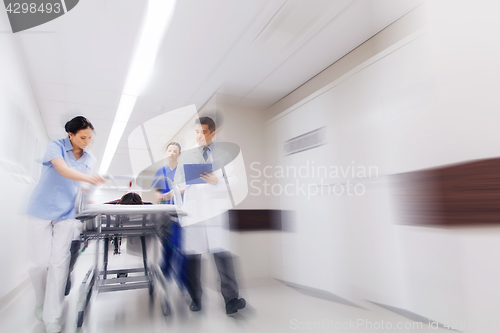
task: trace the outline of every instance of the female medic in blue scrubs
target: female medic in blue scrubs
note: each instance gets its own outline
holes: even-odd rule
[[[168,183],[167,178],[172,182],[174,181],[175,174],[178,164],[177,160],[181,153],[181,147],[179,143],[175,142],[170,142],[165,149],[165,156],[167,159],[168,164],[159,169],[154,176],[154,180],[151,186],[156,189],[156,193],[157,199],[159,203],[173,204],[172,193]]]
[[[180,251],[181,247],[181,228],[178,222],[173,222],[170,227],[168,234],[162,237],[163,249],[163,262],[161,266],[162,271],[165,277],[169,278],[172,274],[175,267],[177,277],[179,277],[178,282],[179,286],[183,287],[184,271],[184,257]],[[177,160],[181,153],[181,147],[179,143],[175,142],[170,142],[166,147],[165,155],[167,159],[168,164],[158,170],[155,175],[152,187],[156,189],[156,193],[158,202],[164,204],[174,204],[174,199],[167,178],[173,183],[178,164]]]
[[[85,182],[95,185],[103,184],[104,180],[100,175],[91,175],[91,168],[95,159],[87,148],[92,139],[94,126],[84,117],[78,116],[67,122],[64,128],[69,135],[62,139],[53,141],[49,144],[44,157],[41,177],[31,196],[28,208],[28,214],[32,216],[29,222],[28,235],[29,259],[30,263],[29,274],[35,290],[36,300],[35,316],[44,322],[47,333],[56,333],[61,331],[60,323],[64,300],[64,291],[68,274],[70,255],[70,247],[75,231],[80,223],[75,218],[75,201],[80,182]]]

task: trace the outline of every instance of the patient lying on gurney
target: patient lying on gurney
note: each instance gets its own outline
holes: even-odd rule
[[[80,253],[82,247],[79,235],[74,237],[74,239],[71,244],[70,251],[71,256],[70,259],[69,269],[65,291],[65,296],[69,295],[71,288],[71,274],[73,270],[78,257]],[[122,196],[119,200],[108,202],[105,204],[135,205],[140,205],[144,204],[141,197],[137,193],[129,192]],[[115,246],[114,254],[119,254],[119,247],[121,244],[121,237],[114,237],[113,242]]]
[[[181,277],[184,273],[183,264],[183,257],[180,251],[178,239],[177,225],[169,221],[160,225],[158,231],[163,247],[162,253],[163,257],[161,268],[166,278],[169,278],[175,270],[178,283],[181,287],[183,278]],[[65,295],[69,295],[71,288],[71,273],[82,248],[80,240],[76,239],[72,243],[70,251],[71,257]],[[140,195],[134,192],[125,193],[119,200],[108,202],[105,204],[132,205],[151,205],[151,203],[143,201]],[[137,242],[139,238],[130,237],[127,242],[127,252],[140,254],[140,242]],[[121,237],[114,237],[112,240],[115,246],[114,254],[120,254],[119,247],[121,244]]]

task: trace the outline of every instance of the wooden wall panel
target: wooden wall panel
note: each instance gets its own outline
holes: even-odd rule
[[[393,183],[400,216],[400,223],[405,224],[430,225],[465,225],[500,224],[500,158],[492,158],[408,173],[393,176]]]
[[[282,218],[283,212],[280,210],[229,210],[229,216],[230,230],[239,231],[252,231],[275,230],[282,230],[283,223]]]

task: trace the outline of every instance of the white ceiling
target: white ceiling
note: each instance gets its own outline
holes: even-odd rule
[[[232,96],[241,105],[258,110],[266,109],[370,37],[423,1],[421,0],[178,0],[173,18],[158,54],[152,77],[138,100],[109,170],[109,174],[131,174],[127,137],[133,129],[159,114],[191,104],[199,108],[217,92]],[[61,17],[38,27],[16,34],[50,140],[65,136],[63,124],[75,115],[85,115],[96,127],[96,136],[93,151],[99,161],[102,157],[124,84],[147,2],[143,0],[85,0]]]

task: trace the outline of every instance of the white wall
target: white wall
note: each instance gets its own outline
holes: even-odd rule
[[[285,280],[329,291],[359,302],[365,299],[403,308],[444,323],[464,318],[476,322],[491,318],[500,308],[498,282],[500,269],[495,267],[500,252],[499,227],[482,228],[450,229],[399,226],[391,194],[390,175],[434,166],[480,158],[498,156],[500,115],[497,111],[500,104],[498,89],[500,41],[500,25],[494,15],[498,8],[492,1],[481,1],[472,7],[465,1],[438,1],[425,4],[427,23],[424,29],[409,30],[406,38],[393,40],[393,45],[331,80],[329,84],[271,119],[267,125],[268,164],[299,167],[308,161],[316,165],[339,166],[378,166],[379,178],[354,180],[351,176],[325,180],[333,184],[353,181],[364,185],[367,191],[361,196],[279,196],[279,207],[283,209],[293,208],[297,211],[296,232],[282,234],[284,275]],[[285,140],[326,125],[329,144],[294,155],[283,156],[282,147]],[[319,184],[321,179],[316,176],[298,180],[302,184]],[[488,327],[469,325],[464,331],[488,332]],[[274,180],[284,185],[289,179]]]
[[[0,39],[0,181],[2,188],[0,195],[2,214],[0,221],[0,257],[1,262],[0,289],[0,299],[28,278],[25,253],[26,246],[25,237],[25,226],[28,216],[24,214],[31,190],[39,176],[41,168],[40,160],[35,161],[35,156],[39,159],[43,156],[48,140],[35,98],[19,52],[15,34],[1,33]],[[0,19],[0,31],[10,31],[10,26],[3,10]]]

